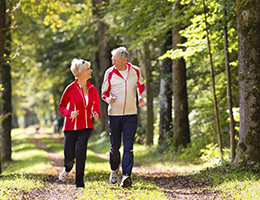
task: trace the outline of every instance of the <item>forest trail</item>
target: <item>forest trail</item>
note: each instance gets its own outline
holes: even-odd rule
[[[133,168],[133,174],[142,177],[147,180],[152,182],[163,190],[169,199],[180,200],[180,199],[191,200],[199,199],[206,200],[212,199],[216,200],[225,199],[217,196],[219,195],[207,189],[209,185],[205,182],[206,183],[199,182],[192,179],[189,176],[181,175],[177,172],[169,170],[165,167],[145,166],[135,165]],[[52,151],[43,144],[42,140],[37,137],[33,134],[29,134],[31,140],[36,146],[38,148],[45,150],[48,154],[48,158],[53,166],[42,173],[47,175],[47,178],[44,179],[44,187],[35,189],[23,195],[24,199],[43,199],[54,200],[52,199],[68,200],[77,199],[78,194],[74,182],[75,171],[74,167],[68,178],[64,183],[58,180],[59,173],[63,170],[63,157],[59,154]],[[63,143],[63,136],[56,134],[50,134],[51,137],[58,142]],[[108,160],[108,156],[100,153],[96,153],[96,155],[103,159]]]

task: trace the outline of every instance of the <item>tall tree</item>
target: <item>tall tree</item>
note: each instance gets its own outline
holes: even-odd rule
[[[159,144],[161,145],[165,143],[165,139],[166,137],[170,139],[170,141],[173,137],[172,130],[172,90],[171,86],[172,82],[172,77],[168,76],[171,75],[172,69],[172,60],[169,58],[165,58],[162,62],[160,69],[161,69],[160,90],[159,98],[160,100],[160,115],[159,136]],[[164,53],[172,47],[172,36],[171,32],[166,35],[166,40],[164,44],[162,45],[161,49],[162,53]]]
[[[260,28],[260,18],[259,14],[260,6],[260,0],[253,1],[247,0],[236,0],[236,10],[238,26],[238,42],[239,80],[239,95],[240,117],[240,123],[239,136],[238,149],[235,161],[243,160],[246,161],[260,161],[260,88]]]
[[[5,0],[0,0],[0,69],[2,68],[3,58],[5,46],[5,44],[6,36],[5,38],[6,32],[6,4]],[[1,165],[2,161],[1,148],[1,133],[0,136],[0,174],[2,170]],[[0,115],[2,115],[2,111],[0,107]],[[0,127],[0,129],[0,134],[2,131]]]
[[[148,43],[145,43],[144,45],[143,62],[145,67],[146,85],[146,96],[147,100],[146,104],[147,108],[146,119],[146,136],[145,145],[152,145],[153,143],[154,120],[153,103],[153,87],[152,89],[153,84],[153,80],[151,64],[151,54]]]
[[[97,27],[95,41],[96,45],[98,48],[95,55],[95,61],[94,65],[95,73],[95,79],[96,87],[98,88],[99,94],[100,94],[103,77],[105,71],[111,64],[111,52],[110,54],[111,49],[109,43],[106,33],[109,28],[109,27],[105,21],[104,17],[105,13],[105,9],[108,5],[109,4],[109,0],[92,0],[93,8],[92,10],[93,14],[94,20],[97,24]],[[107,117],[107,104],[103,101],[102,100],[100,104],[101,112],[101,116],[100,123],[99,132],[105,130],[108,134]]]
[[[218,140],[219,147],[221,154],[223,154],[222,143],[222,139],[220,129],[219,120],[218,107],[216,95],[215,84],[215,77],[214,73],[213,62],[211,48],[211,43],[210,43],[208,27],[207,16],[205,0],[203,0],[204,13],[205,17],[205,23],[206,29],[207,35],[206,33],[207,39],[208,49],[210,60],[210,68],[212,84],[213,94],[214,106],[215,114],[216,126],[217,130]]]
[[[231,161],[234,161],[235,157],[235,148],[236,150],[235,143],[235,135],[234,120],[232,108],[233,108],[232,97],[231,77],[230,72],[229,55],[228,46],[229,48],[228,41],[228,37],[227,16],[226,5],[224,5],[224,16],[223,14],[224,20],[223,28],[224,44],[225,59],[225,63],[227,82],[227,100],[229,112],[229,117],[230,121],[229,126],[230,124],[230,141],[231,157]]]
[[[173,85],[174,107],[174,145],[176,149],[181,145],[185,147],[190,143],[190,132],[188,114],[187,88],[186,81],[186,64],[184,58],[174,59],[172,65],[172,81]],[[184,39],[179,33],[183,28],[181,23],[175,25],[172,31],[172,36],[173,50],[178,49],[178,45],[183,43]],[[173,14],[176,18],[183,6],[177,1],[173,6]]]
[[[1,82],[3,87],[2,96],[2,101],[3,99],[1,106],[2,106],[2,110],[3,120],[1,124],[2,125],[1,134],[1,149],[2,161],[10,161],[11,159],[11,136],[12,114],[12,102],[11,81],[11,70],[10,63],[9,59],[6,59],[3,64],[3,66],[0,72],[1,76]],[[6,53],[7,58],[10,58],[11,52],[11,29],[10,31],[11,24],[11,20],[10,13],[7,19],[8,23],[7,24],[8,30],[6,36],[5,55]]]
[[[5,38],[6,30],[6,4],[5,0],[0,0],[0,69],[2,66],[3,60],[3,56],[5,47],[5,43],[6,37]]]

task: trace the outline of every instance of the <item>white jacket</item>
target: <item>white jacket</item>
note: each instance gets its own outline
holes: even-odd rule
[[[112,116],[137,114],[136,99],[136,92],[137,90],[139,100],[141,98],[145,88],[141,75],[139,67],[133,65],[129,63],[126,63],[128,73],[126,79],[122,76],[120,72],[113,66],[107,69],[105,73],[102,88],[101,96],[104,101],[107,102],[106,99],[111,95],[116,98],[114,104],[109,104],[108,109],[108,115]]]

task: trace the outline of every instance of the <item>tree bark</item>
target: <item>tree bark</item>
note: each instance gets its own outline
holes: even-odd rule
[[[6,37],[5,38],[6,30],[6,4],[5,0],[0,0],[0,68],[2,68],[3,58],[4,51],[5,47],[5,43]]]
[[[260,0],[253,1],[247,0],[236,0],[236,12],[238,28],[238,58],[239,66],[238,70],[239,80],[239,96],[240,118],[240,125],[238,147],[237,155],[234,162],[238,162],[239,160],[260,162],[260,158],[260,110],[260,37],[260,18],[259,14],[260,4]]]
[[[146,94],[147,100],[146,104],[147,108],[146,119],[146,134],[145,145],[151,145],[153,144],[153,140],[154,122],[153,101],[153,90],[152,86],[153,84],[151,63],[149,45],[145,44],[144,47],[144,63],[146,79]]]
[[[221,155],[223,155],[222,140],[221,132],[220,129],[219,120],[218,109],[218,105],[216,96],[215,87],[215,78],[213,64],[212,58],[211,47],[209,38],[207,18],[206,12],[206,8],[205,1],[203,0],[204,11],[205,19],[206,33],[207,31],[206,37],[207,35],[208,51],[210,59],[210,68],[212,84],[213,94],[214,106],[215,114],[216,126],[218,138],[218,142]]]
[[[1,102],[3,120],[1,123],[2,128],[1,129],[1,154],[2,160],[3,162],[12,160],[11,159],[11,136],[12,114],[12,107],[11,80],[11,73],[10,62],[9,60],[5,60],[0,71],[1,79],[1,83],[3,88],[2,95],[2,104]],[[7,33],[6,31],[5,53],[7,58],[10,58],[11,52],[11,33],[10,29]],[[9,17],[5,19],[7,22],[6,27],[11,27],[11,18]],[[9,7],[11,7],[11,2],[9,2]]]
[[[106,31],[108,30],[109,26],[105,23],[103,19],[104,15],[104,10],[103,6],[108,6],[109,2],[109,0],[92,0],[93,8],[92,12],[94,17],[94,21],[98,22],[98,27],[96,35],[96,40],[95,42],[98,49],[95,56],[94,70],[95,76],[95,83],[100,96],[101,88],[103,80],[103,76],[106,69],[110,66],[111,66],[111,53],[110,55],[111,49],[109,43],[106,36]],[[107,104],[103,101],[100,102],[101,118],[99,124],[98,132],[106,131],[108,135],[109,131],[107,121],[108,121],[107,110]]]
[[[186,83],[186,64],[184,59],[182,58],[181,58],[177,60],[173,60],[172,67],[172,79],[173,85],[174,107],[174,145],[177,150],[179,146],[187,147],[186,146],[190,143],[190,132],[188,114],[187,88]],[[180,36],[179,31],[182,29],[180,25],[176,24],[173,30],[172,31],[172,36],[173,50],[175,50],[180,47],[176,45],[183,43],[184,38]],[[177,10],[181,10],[181,6],[178,2],[177,4],[173,6],[173,15],[175,15]]]
[[[162,61],[161,70],[160,91],[159,97],[160,101],[160,114],[159,135],[159,145],[161,145],[165,143],[165,137],[170,138],[171,140],[173,139],[172,126],[172,91],[171,87],[172,81],[171,82],[172,77],[169,77],[172,71],[172,60],[168,58],[167,58]],[[162,47],[162,53],[165,53],[167,50],[172,48],[172,35],[173,34],[169,33],[166,38],[166,42],[165,43]]]
[[[230,70],[229,61],[228,42],[228,37],[226,20],[227,16],[226,13],[226,9],[224,12],[224,21],[225,23],[223,28],[224,42],[225,59],[225,63],[227,82],[227,100],[229,112],[229,117],[230,121],[229,126],[230,124],[230,141],[231,157],[231,161],[233,162],[235,158],[235,152],[236,154],[235,148],[236,150],[235,143],[235,134],[234,123],[234,119],[232,109],[233,106],[232,101],[232,96],[231,81]]]
[[[11,152],[12,154],[11,145],[11,136],[12,116],[12,102],[11,81],[11,71],[10,62],[5,61],[3,65],[1,73],[1,77],[2,85],[4,90],[2,92],[2,101],[3,99],[2,106],[2,114],[4,117],[2,122],[1,143],[1,148],[2,152],[1,153],[3,162],[12,160],[11,159]],[[10,57],[11,49],[11,34],[10,30],[7,34],[6,47],[5,54],[9,57]]]
[[[6,1],[4,0],[0,0],[0,71],[2,70],[3,58],[4,51],[5,47],[6,33]],[[1,148],[2,139],[1,137],[2,127],[0,127],[0,175],[2,171],[1,165],[2,167],[2,161]],[[2,116],[2,109],[0,106],[0,116]]]

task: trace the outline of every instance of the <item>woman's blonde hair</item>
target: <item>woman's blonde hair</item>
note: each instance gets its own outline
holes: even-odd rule
[[[76,59],[76,58],[72,60],[70,69],[75,77],[77,78],[79,75],[80,74],[84,72],[89,66],[90,68],[90,62],[86,61],[82,59]]]

